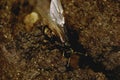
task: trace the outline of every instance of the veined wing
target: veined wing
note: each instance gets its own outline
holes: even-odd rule
[[[64,27],[65,19],[64,21],[63,10],[60,0],[52,0],[50,6],[50,15],[53,21],[60,25],[62,27]]]

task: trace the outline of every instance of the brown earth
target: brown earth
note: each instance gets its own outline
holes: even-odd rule
[[[69,40],[70,46],[63,46],[58,37],[53,35],[49,28],[48,24],[43,24],[42,19],[39,19],[32,27],[29,32],[25,29],[26,25],[24,24],[24,20],[25,16],[34,11],[36,6],[33,0],[0,0],[0,57],[0,80],[119,80],[120,78],[120,21],[120,0],[61,0],[63,5],[65,20],[66,21],[65,25],[67,28],[67,35]]]

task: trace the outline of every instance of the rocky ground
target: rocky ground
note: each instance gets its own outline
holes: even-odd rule
[[[120,21],[120,0],[61,0],[63,6],[65,19],[66,22],[65,25],[67,28],[67,34],[70,46],[63,46],[61,42],[57,36],[55,36],[49,28],[49,25],[44,23],[44,20],[41,18],[36,22],[32,25],[27,26],[24,22],[25,17],[32,12],[36,11],[36,6],[34,0],[0,0],[0,57],[0,80],[119,80],[120,78]]]

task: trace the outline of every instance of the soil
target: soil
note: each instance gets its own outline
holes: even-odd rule
[[[36,0],[0,0],[0,57],[0,80],[119,80],[120,78],[120,21],[120,0],[61,0],[63,6],[65,19],[65,25],[67,29],[68,43],[71,45],[63,45],[60,40],[58,36],[55,36],[51,30],[50,31],[49,25],[44,23],[44,22],[41,16],[38,21],[29,29],[30,31],[26,30],[26,26],[24,23],[24,19],[27,15],[36,10]]]

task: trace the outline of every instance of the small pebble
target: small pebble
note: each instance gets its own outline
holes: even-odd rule
[[[26,16],[25,17],[24,22],[26,26],[25,27],[27,31],[29,31],[33,28],[33,24],[37,22],[39,18],[38,13],[34,12],[31,13]]]

